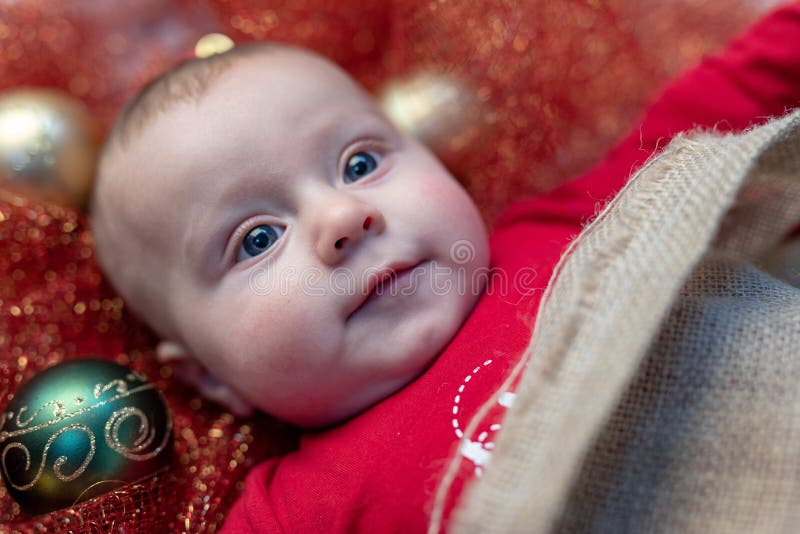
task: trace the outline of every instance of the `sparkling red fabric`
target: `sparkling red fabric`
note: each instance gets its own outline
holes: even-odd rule
[[[134,2],[85,2],[81,0],[30,0],[0,4],[0,90],[32,85],[58,88],[86,103],[97,120],[98,136],[107,132],[118,110],[144,83],[188,54],[199,37],[210,31],[224,31],[238,41],[267,39],[305,45],[333,58],[370,89],[378,91],[386,82],[429,71],[463,81],[481,112],[469,141],[442,155],[477,200],[490,222],[513,197],[546,191],[595,163],[631,124],[657,86],[708,51],[717,49],[729,36],[779,0],[674,0],[659,2],[623,0],[483,0],[467,2],[422,1],[240,0],[145,0]]]
[[[16,389],[40,370],[62,361],[85,357],[104,357],[131,367],[148,377],[165,395],[173,416],[175,459],[171,468],[155,477],[68,509],[28,519],[0,485],[0,531],[83,531],[87,532],[196,531],[214,530],[235,494],[235,486],[255,460],[292,447],[293,431],[265,417],[239,422],[217,406],[209,405],[174,379],[171,367],[158,365],[152,357],[153,338],[150,333],[125,313],[123,303],[106,284],[94,260],[92,241],[83,216],[58,206],[39,204],[0,190],[0,334],[0,391],[3,407],[13,396]]]
[[[492,455],[494,435],[501,430],[506,407],[513,402],[514,381],[507,382],[525,347],[541,296],[561,254],[602,203],[621,188],[633,170],[678,132],[698,126],[737,131],[800,105],[800,1],[761,22],[720,56],[711,58],[672,85],[648,111],[642,123],[597,168],[576,181],[543,196],[514,205],[501,217],[491,241],[493,274],[487,291],[454,339],[425,374],[394,395],[346,423],[328,431],[302,437],[299,450],[260,464],[248,477],[243,495],[230,512],[222,532],[426,532],[446,460],[455,455],[461,459],[459,474],[446,493],[445,522],[466,485],[479,475]],[[498,404],[473,422],[478,409],[499,391]]]
[[[748,0],[674,0],[649,5],[630,1],[482,0],[478,2],[333,2],[325,0],[283,2],[228,0],[197,2],[158,0],[124,3],[72,1],[30,0],[0,5],[0,89],[32,85],[58,88],[86,103],[97,120],[98,136],[107,130],[120,107],[146,81],[184,55],[197,38],[208,31],[223,30],[238,39],[273,39],[308,45],[335,58],[373,90],[388,80],[426,69],[463,78],[485,108],[477,141],[463,147],[451,164],[489,219],[517,193],[544,191],[596,159],[631,122],[650,91],[668,75],[712,49],[754,16],[754,4]],[[220,526],[250,464],[293,446],[295,432],[265,417],[242,421],[203,401],[173,378],[171,368],[152,361],[153,336],[125,311],[123,302],[105,285],[93,258],[92,242],[83,215],[2,192],[0,199],[0,410],[21,384],[39,371],[60,361],[92,355],[112,359],[144,373],[164,392],[174,416],[176,463],[167,473],[66,510],[35,518],[26,517],[0,487],[0,532],[71,531],[80,532],[213,531]]]

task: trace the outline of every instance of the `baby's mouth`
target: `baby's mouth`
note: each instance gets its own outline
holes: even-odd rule
[[[414,270],[423,264],[425,260],[417,262],[393,264],[381,270],[369,279],[366,291],[361,294],[362,298],[356,307],[347,317],[348,320],[371,303],[379,298],[383,295],[392,295],[405,294],[415,291],[417,288],[409,287],[402,287],[410,278]]]

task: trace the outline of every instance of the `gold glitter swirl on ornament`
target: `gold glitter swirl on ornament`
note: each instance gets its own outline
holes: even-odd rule
[[[96,399],[103,395],[107,391],[115,387],[118,393],[125,393],[127,390],[127,385],[122,379],[116,379],[111,381],[106,384],[98,384],[94,387],[93,394]]]
[[[28,406],[22,406],[18,411],[16,418],[17,419],[16,424],[18,428],[24,428],[32,421],[46,408],[50,406],[55,406],[53,417],[58,418],[63,417],[64,409],[63,403],[57,400],[53,400],[44,404],[31,415],[27,420],[22,420],[22,415],[28,410]],[[13,412],[8,412],[6,417],[0,425],[0,430],[2,429],[6,421],[13,419],[14,415]],[[3,437],[3,433],[0,433],[0,442],[2,442]]]
[[[129,390],[125,390],[121,393],[108,399],[66,414],[62,413],[54,418],[29,428],[21,428],[29,423],[42,409],[36,411],[31,419],[24,421],[24,425],[19,424],[19,416],[27,410],[27,406],[23,406],[18,412],[17,419],[17,426],[20,430],[4,431],[0,432],[0,444],[9,438],[34,432],[41,429],[69,418],[77,417],[85,413],[96,409],[118,400],[125,398],[138,392],[154,389],[153,384],[147,383]],[[59,401],[51,401],[45,404],[50,405]],[[4,422],[11,420],[11,418],[7,418]]]
[[[25,471],[30,470],[30,452],[26,446],[21,443],[15,442],[9,443],[3,450],[1,459],[6,481],[17,490],[26,491],[33,487],[40,479],[47,461],[47,453],[56,439],[68,431],[77,430],[85,432],[89,438],[90,444],[86,457],[78,468],[71,475],[65,475],[61,472],[61,468],[67,460],[66,456],[60,456],[54,461],[53,471],[56,477],[63,482],[69,482],[79,477],[84,473],[96,450],[95,436],[87,426],[80,424],[71,424],[61,429],[50,437],[44,447],[38,471],[32,480],[27,484],[17,484],[11,479],[7,469],[6,457],[10,450],[21,449],[25,455]]]
[[[138,454],[149,446],[155,437],[156,431],[143,411],[136,407],[128,406],[114,412],[107,421],[105,425],[105,440],[111,449],[128,459],[138,461],[146,461],[156,456],[163,450],[171,436],[172,420],[167,411],[167,429],[160,444],[153,450],[144,454]],[[128,448],[119,438],[119,427],[131,416],[138,418],[139,422],[139,433],[134,442],[132,448]]]
[[[58,479],[64,482],[68,482],[73,480],[82,475],[94,455],[96,448],[96,441],[94,435],[86,425],[78,424],[73,424],[65,427],[53,436],[48,442],[45,448],[45,457],[50,447],[57,437],[66,432],[72,430],[83,430],[90,437],[90,446],[88,454],[82,464],[70,475],[62,475],[61,468],[67,460],[66,456],[59,456],[54,463],[54,473]],[[45,462],[44,456],[42,463]]]

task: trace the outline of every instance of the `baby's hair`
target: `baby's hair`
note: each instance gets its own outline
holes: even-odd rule
[[[105,149],[118,145],[123,149],[153,120],[179,103],[201,98],[216,79],[231,68],[240,58],[273,52],[279,49],[289,50],[290,46],[263,42],[252,42],[235,46],[228,51],[203,58],[193,58],[181,63],[151,80],[142,87],[133,99],[128,102],[118,117],[105,145]]]

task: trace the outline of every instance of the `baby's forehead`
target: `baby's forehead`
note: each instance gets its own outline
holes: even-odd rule
[[[238,102],[242,105],[259,105],[260,109],[252,109],[252,120],[279,120],[283,118],[291,120],[290,112],[319,113],[326,109],[354,105],[375,106],[372,98],[351,78],[341,69],[326,59],[309,53],[292,50],[270,55],[261,55],[243,58],[216,80],[202,103],[212,106],[226,106]]]
[[[304,137],[306,132],[314,132],[320,124],[333,121],[345,126],[348,121],[356,121],[363,116],[382,116],[380,109],[373,99],[341,69],[323,58],[305,52],[292,50],[243,58],[221,75],[197,102],[186,102],[165,114],[156,121],[157,132],[147,151],[169,144],[171,153],[190,161],[224,147],[214,161],[230,160],[245,142],[262,139],[264,148],[280,145],[292,137]]]
[[[213,82],[203,95],[195,101],[185,101],[164,113],[156,119],[150,132],[142,136],[149,139],[148,151],[153,149],[153,143],[169,143],[177,154],[184,143],[200,140],[210,146],[261,135],[265,129],[278,134],[276,141],[287,133],[309,127],[318,121],[324,121],[328,115],[340,114],[344,118],[349,114],[365,110],[381,116],[379,108],[373,99],[341,69],[323,58],[301,51],[280,51],[276,53],[263,54],[241,58]],[[185,135],[174,135],[179,128]]]
[[[366,93],[341,69],[323,57],[303,49],[272,43],[251,43],[233,49],[227,53],[185,63],[147,84],[137,96],[133,98],[121,115],[112,133],[109,145],[128,145],[131,140],[150,133],[148,127],[155,122],[169,122],[177,117],[172,111],[189,108],[189,116],[204,108],[230,105],[231,101],[254,100],[248,96],[267,96],[275,103],[299,101],[301,92],[307,106],[313,106],[314,95],[324,103],[350,98],[368,99]]]

